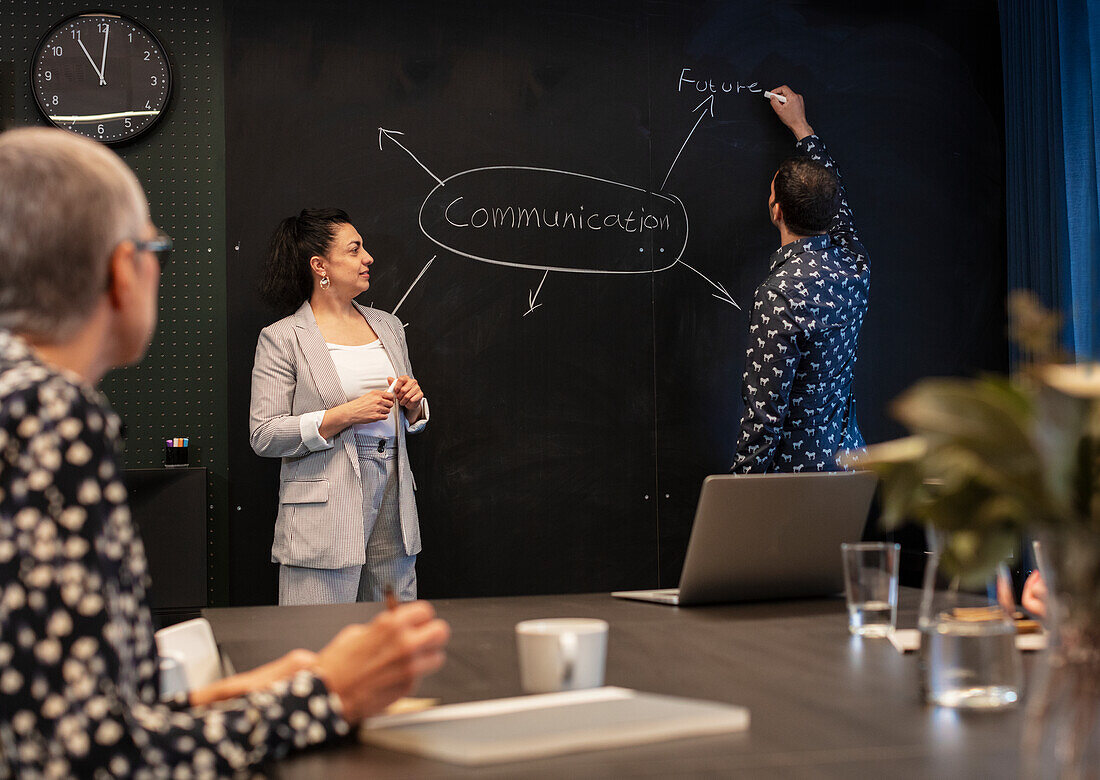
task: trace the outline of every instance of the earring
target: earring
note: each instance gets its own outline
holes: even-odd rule
[[[323,274],[319,283],[320,287],[324,290],[328,290],[331,283],[326,274]]]

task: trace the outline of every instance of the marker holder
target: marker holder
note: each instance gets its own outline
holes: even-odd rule
[[[176,467],[187,466],[189,461],[188,456],[188,446],[189,440],[185,438],[166,439],[165,460],[165,467]]]

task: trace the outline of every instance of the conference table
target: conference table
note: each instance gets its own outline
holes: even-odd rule
[[[752,722],[747,732],[678,740],[506,764],[462,767],[349,741],[299,754],[265,768],[265,773],[278,778],[502,777],[675,777],[710,776],[846,778],[1015,777],[1019,773],[1018,742],[1024,716],[1021,708],[992,713],[963,713],[922,703],[919,692],[917,655],[902,655],[885,639],[859,639],[848,634],[844,599],[835,598],[684,608],[620,600],[603,593],[594,594],[434,600],[438,614],[449,621],[453,632],[444,669],[424,681],[417,695],[452,703],[521,695],[513,626],[522,619],[553,617],[599,617],[610,622],[606,683],[639,690],[737,704],[749,708]],[[204,610],[222,649],[240,671],[270,660],[294,648],[320,649],[344,624],[367,620],[382,608],[377,603],[321,606],[216,608]],[[918,591],[903,588],[898,625],[914,625]],[[1024,659],[1029,681],[1034,662]]]

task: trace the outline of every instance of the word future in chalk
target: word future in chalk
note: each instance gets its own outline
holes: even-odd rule
[[[726,81],[722,80],[716,81],[712,78],[696,78],[693,74],[691,68],[683,68],[680,75],[677,92],[693,89],[700,93],[734,93],[739,94],[744,91],[756,94],[764,92],[762,88],[755,82],[746,85],[738,81]]]

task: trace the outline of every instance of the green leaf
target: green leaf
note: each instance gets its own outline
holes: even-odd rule
[[[1030,404],[1004,382],[990,380],[928,379],[921,381],[897,400],[893,408],[896,416],[915,433],[925,436],[933,446],[943,440],[966,446],[994,461],[1024,459],[1035,452],[1029,437],[1031,419]]]
[[[946,573],[959,577],[961,585],[965,588],[972,588],[980,585],[993,575],[998,564],[1011,558],[1019,544],[1019,535],[1011,528],[1000,528],[981,533],[974,531],[960,530],[950,534],[946,547],[941,558],[941,565]]]
[[[871,468],[882,476],[883,524],[890,529],[913,519],[954,533],[942,559],[945,570],[971,581],[982,578],[1014,551],[1022,531],[1041,524],[1059,531],[1091,532],[1100,538],[1100,382],[1091,367],[1049,366],[1031,368],[1012,381],[1002,377],[924,379],[896,399],[891,409],[913,434],[908,438],[869,447],[856,465]],[[1056,320],[1032,299],[1020,298],[1014,302],[1020,333],[1030,333],[1029,350],[1049,360],[1056,352],[1044,342]]]

